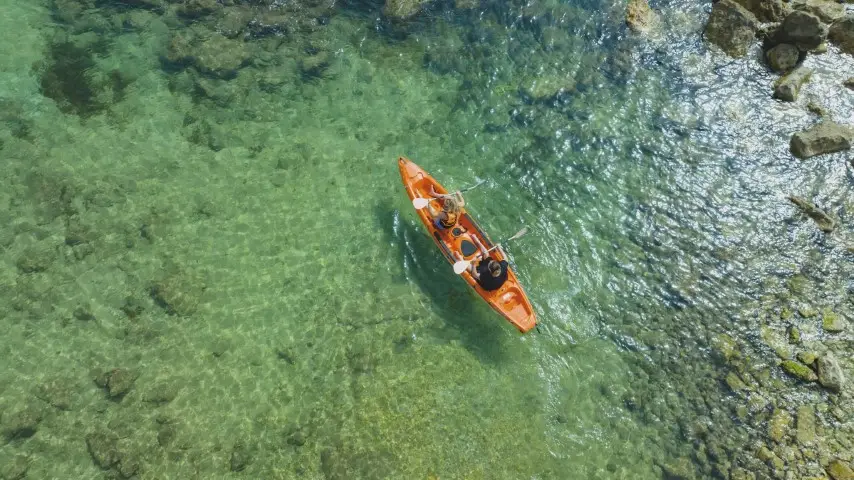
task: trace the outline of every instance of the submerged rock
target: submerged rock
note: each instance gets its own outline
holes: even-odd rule
[[[736,341],[733,337],[727,334],[719,334],[712,339],[712,345],[715,351],[726,363],[741,358],[741,354]]]
[[[812,407],[807,405],[798,406],[796,421],[796,438],[799,444],[804,445],[811,444],[815,439],[815,414]]]
[[[854,470],[845,462],[839,459],[835,459],[829,463],[826,469],[829,476],[834,480],[854,480]]]
[[[38,245],[30,247],[23,251],[16,261],[16,265],[19,271],[23,273],[36,273],[46,271],[54,261],[56,255],[54,249],[46,245]]]
[[[171,402],[177,395],[180,389],[180,385],[174,382],[161,382],[156,384],[144,394],[143,399],[146,402],[161,405]]]
[[[847,88],[854,90],[854,77],[850,77],[843,82],[843,85]]]
[[[791,416],[786,410],[778,408],[774,410],[771,418],[768,423],[768,435],[774,442],[781,443],[787,435],[791,424]]]
[[[228,38],[218,33],[213,33],[208,37],[195,49],[193,58],[194,64],[200,71],[222,78],[233,78],[239,69],[247,64],[250,55],[245,42]]]
[[[183,16],[189,18],[197,18],[209,15],[224,7],[215,0],[185,0],[178,9],[178,13]]]
[[[766,52],[766,58],[769,65],[775,72],[784,73],[790,70],[796,66],[800,57],[800,52],[796,46],[786,43],[782,43],[772,48]]]
[[[454,8],[461,10],[467,10],[475,8],[479,5],[479,0],[454,0]]]
[[[740,467],[734,467],[730,474],[730,480],[755,480],[756,477],[754,472],[745,469]]]
[[[829,120],[825,120],[805,131],[796,133],[792,137],[790,143],[790,150],[797,157],[803,159],[818,155],[846,150],[851,148],[852,144],[852,129]]]
[[[829,112],[821,105],[815,101],[810,101],[807,105],[807,109],[811,112],[821,117],[825,117],[829,115]]]
[[[0,478],[7,480],[20,480],[26,477],[29,466],[30,460],[28,456],[19,454],[15,456],[12,460],[7,462],[0,470]]]
[[[127,369],[117,368],[102,373],[95,378],[95,383],[99,386],[106,389],[110,397],[114,399],[120,399],[130,391],[137,377],[136,373]]]
[[[421,7],[424,3],[427,3],[426,0],[386,0],[383,10],[383,13],[387,16],[394,19],[403,20],[408,19],[416,15],[420,11]]]
[[[822,325],[824,330],[831,333],[837,333],[845,330],[846,324],[845,320],[841,318],[838,314],[827,309],[823,312]]]
[[[658,18],[657,13],[650,8],[647,0],[629,0],[626,13],[626,23],[632,31],[639,33],[647,33],[655,27],[658,22]]]
[[[775,470],[782,471],[785,466],[785,462],[777,456],[774,452],[764,445],[762,445],[756,454],[756,458],[757,458],[765,463],[770,467]]]
[[[735,372],[729,372],[725,378],[725,381],[732,391],[735,392],[748,389],[747,386]]]
[[[57,379],[40,384],[36,389],[35,396],[41,400],[60,410],[70,410],[72,401],[72,397],[73,391],[70,384],[61,380]]]
[[[685,457],[681,457],[674,462],[658,465],[662,468],[663,474],[663,478],[669,480],[692,480],[696,478],[694,465],[690,458]]]
[[[826,233],[831,233],[836,227],[836,221],[825,212],[803,198],[795,196],[789,196],[789,200],[801,209],[803,213],[804,213],[816,222],[820,230]],[[801,314],[806,318],[808,315]]]
[[[521,90],[528,97],[534,101],[548,101],[553,99],[562,93],[575,91],[576,83],[575,79],[571,76],[567,74],[545,74],[524,83]]]
[[[708,41],[716,45],[729,55],[735,57],[741,57],[746,55],[748,49],[755,39],[755,34],[758,22],[755,16],[742,6],[732,0],[722,0],[714,4],[705,31],[705,36]]]
[[[794,377],[806,382],[813,382],[819,379],[818,377],[812,369],[796,361],[790,360],[784,360],[781,364],[781,366],[785,372]]]
[[[830,28],[828,37],[832,43],[836,45],[845,53],[852,55],[854,55],[854,14],[849,14],[844,17],[835,21]]]
[[[818,358],[816,363],[818,374],[818,380],[821,385],[830,390],[836,392],[840,391],[845,382],[844,374],[838,362],[833,354],[829,352]]]
[[[793,344],[800,344],[801,340],[801,333],[798,327],[794,325],[790,325],[787,330],[789,338],[789,342]]]
[[[234,445],[230,458],[230,465],[231,471],[236,472],[242,471],[248,466],[251,461],[251,451],[242,443],[238,443]]]
[[[0,425],[0,430],[7,440],[12,440],[31,437],[35,434],[42,419],[42,414],[35,408],[28,407],[11,414],[4,415],[2,425]]]
[[[206,287],[194,279],[184,274],[176,273],[169,276],[151,286],[150,294],[155,303],[164,309],[168,314],[185,317],[190,316],[195,312],[200,302],[200,298]]]
[[[89,452],[96,465],[103,469],[109,469],[120,461],[119,453],[117,450],[118,436],[111,432],[97,432],[86,435],[85,440]]]
[[[818,357],[815,353],[809,352],[799,352],[796,357],[801,362],[806,365],[812,365]]]

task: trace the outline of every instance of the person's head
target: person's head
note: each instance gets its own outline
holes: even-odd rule
[[[444,199],[443,204],[443,210],[446,212],[457,212],[459,209],[459,205],[455,199],[450,197]]]
[[[488,265],[488,269],[491,274],[493,277],[497,277],[501,275],[501,267],[500,263],[492,259],[490,259]]]

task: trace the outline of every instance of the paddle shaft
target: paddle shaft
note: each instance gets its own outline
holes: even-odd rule
[[[500,247],[505,243],[518,238],[526,234],[528,229],[529,228],[525,227],[518,232],[512,236],[508,238],[503,241],[496,244],[491,248],[487,250],[487,254],[492,251]],[[458,274],[460,274],[467,269],[471,265],[471,261],[467,260],[460,260],[454,264],[454,271]]]
[[[443,198],[445,195],[450,197],[456,194],[460,194],[471,190],[479,186],[485,182],[485,180],[482,180],[475,184],[475,185],[458,190],[456,192],[449,194],[441,194],[444,196],[438,198]],[[428,202],[419,208],[424,208],[431,199],[418,197],[413,199],[413,204],[414,206],[421,203],[419,201],[424,200],[422,201]]]

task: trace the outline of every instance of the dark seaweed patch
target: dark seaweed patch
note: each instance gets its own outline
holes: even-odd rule
[[[112,72],[102,85],[95,81],[90,74],[96,67],[91,51],[77,46],[70,42],[62,41],[51,45],[49,52],[48,65],[42,74],[40,85],[43,94],[57,102],[58,107],[65,113],[88,117],[97,113],[108,107],[99,94],[101,90],[108,89],[112,91],[112,101],[120,101],[129,82],[117,71]]]

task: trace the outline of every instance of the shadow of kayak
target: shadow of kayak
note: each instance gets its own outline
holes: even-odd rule
[[[502,329],[504,320],[495,314],[472,290],[463,280],[453,273],[452,267],[442,255],[438,248],[415,218],[402,212],[389,200],[376,205],[374,213],[378,224],[383,232],[385,243],[393,251],[389,253],[399,262],[403,279],[417,286],[430,301],[430,307],[443,321],[430,331],[431,336],[447,342],[458,339],[472,353],[482,360],[491,363],[500,363],[507,358],[501,347],[503,335]]]

